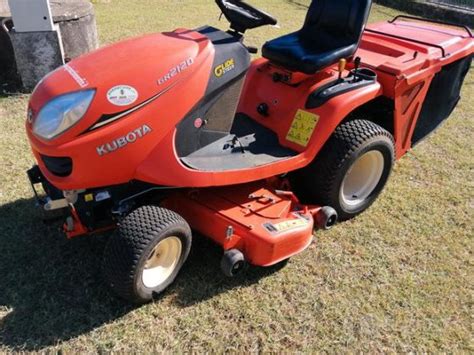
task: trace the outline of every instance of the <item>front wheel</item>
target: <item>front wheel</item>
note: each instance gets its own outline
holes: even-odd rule
[[[131,302],[141,304],[151,301],[154,295],[161,293],[173,282],[188,256],[191,248],[191,230],[186,221],[176,213],[166,209],[153,206],[144,206],[134,211],[121,222],[118,229],[109,241],[106,247],[103,260],[103,268],[105,280],[117,295]]]
[[[340,125],[312,163],[307,167],[290,175],[292,186],[301,200],[306,203],[332,207],[336,210],[340,220],[348,220],[365,211],[374,202],[385,186],[391,173],[395,158],[394,140],[389,132],[372,122],[364,120],[353,120]]]

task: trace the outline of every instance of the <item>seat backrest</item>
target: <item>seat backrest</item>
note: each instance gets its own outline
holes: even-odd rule
[[[311,4],[303,27],[300,33],[301,38],[306,45],[314,44],[320,48],[332,49],[359,43],[369,15],[372,2],[372,0],[313,0]]]

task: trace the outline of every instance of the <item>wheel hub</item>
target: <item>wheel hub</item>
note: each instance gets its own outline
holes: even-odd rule
[[[148,257],[142,272],[142,280],[145,287],[150,288],[156,288],[164,282],[171,276],[179,261],[182,251],[182,242],[178,237],[172,236],[160,241],[153,249]]]
[[[384,171],[384,157],[382,153],[378,151],[371,151],[366,153],[357,159],[347,172],[341,185],[340,196],[341,202],[348,206],[355,208],[364,203],[364,202],[373,192],[379,183]]]

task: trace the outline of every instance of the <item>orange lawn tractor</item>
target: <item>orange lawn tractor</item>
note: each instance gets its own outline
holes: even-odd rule
[[[247,265],[268,266],[283,262],[311,245],[314,229],[328,229],[338,221],[349,220],[366,210],[383,191],[395,162],[448,118],[460,99],[460,89],[471,64],[474,42],[470,28],[401,16],[387,22],[366,25],[372,0],[313,0],[301,30],[269,41],[262,48],[263,57],[250,61],[257,48],[245,44],[244,35],[250,29],[278,23],[274,17],[239,0],[215,0],[231,27],[227,32],[207,25],[196,29],[182,29],[126,40],[72,60],[43,79],[30,98],[26,130],[37,165],[27,172],[36,194],[40,183],[46,194],[37,193],[41,206],[48,211],[60,210],[65,213],[64,232],[71,238],[115,228],[103,256],[105,280],[119,296],[136,303],[148,302],[172,283],[189,255],[193,230],[210,238],[223,247],[222,272],[233,277]]]

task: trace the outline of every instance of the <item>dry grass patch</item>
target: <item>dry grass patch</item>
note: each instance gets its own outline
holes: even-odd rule
[[[33,164],[23,127],[28,96],[0,97],[0,319],[0,351],[24,350],[103,351],[202,351],[206,350],[263,351],[323,351],[474,352],[472,337],[473,306],[474,164],[474,75],[470,73],[463,91],[463,100],[450,119],[439,131],[399,162],[386,190],[379,201],[359,219],[339,225],[329,233],[318,233],[311,248],[295,258],[282,270],[252,270],[243,279],[229,280],[221,276],[219,269],[220,251],[213,244],[197,238],[190,258],[175,285],[156,303],[135,309],[114,298],[102,285],[99,272],[100,259],[106,236],[66,241],[56,225],[48,226],[41,223],[24,171]],[[196,27],[204,23],[224,27],[227,23],[218,21],[218,11],[212,1],[206,0],[115,0],[111,3],[97,3],[96,10],[101,42],[105,44],[139,34],[172,29],[179,26]],[[297,29],[302,23],[308,1],[252,0],[254,4],[270,12],[280,19],[281,29],[266,28],[248,32],[247,43],[260,46],[265,40]],[[394,11],[374,5],[371,21],[385,19],[394,15]]]

